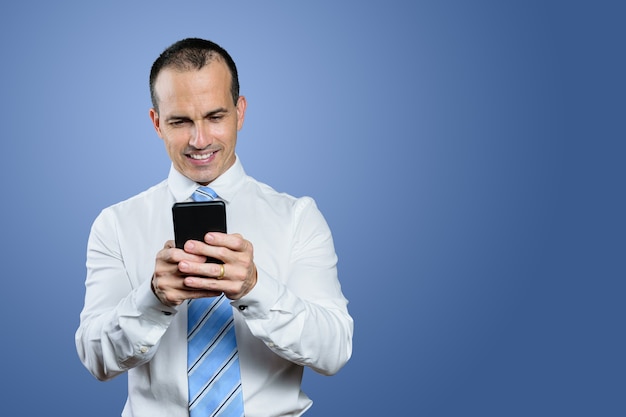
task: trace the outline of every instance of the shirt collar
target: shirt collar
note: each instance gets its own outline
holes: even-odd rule
[[[236,154],[236,161],[229,169],[209,184],[208,185],[216,192],[219,197],[227,203],[230,202],[242,184],[246,175],[242,165],[238,156]],[[168,177],[168,185],[177,202],[189,200],[199,184],[185,176],[176,170],[172,163]]]

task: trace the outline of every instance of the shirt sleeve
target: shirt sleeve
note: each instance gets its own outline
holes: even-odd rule
[[[111,211],[104,210],[95,220],[90,233],[87,249],[87,273],[84,306],[80,316],[80,323],[75,335],[76,348],[81,362],[99,380],[108,380],[129,369],[147,362],[153,357],[161,337],[167,329],[177,311],[176,309],[162,304],[152,292],[150,276],[134,289],[125,268],[117,231],[118,227],[115,217]]]
[[[293,241],[286,276],[273,276],[258,264],[258,282],[249,294],[232,303],[242,315],[252,334],[263,341],[270,349],[283,358],[303,366],[307,366],[324,375],[331,375],[339,371],[350,358],[352,350],[353,320],[347,310],[347,301],[342,293],[337,274],[337,259],[330,230],[325,220],[312,199],[303,197],[297,201],[292,227]]]

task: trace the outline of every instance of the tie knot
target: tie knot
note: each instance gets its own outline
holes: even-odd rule
[[[209,187],[205,186],[201,186],[196,189],[192,195],[192,199],[195,201],[209,201],[217,199],[218,197],[214,190]]]

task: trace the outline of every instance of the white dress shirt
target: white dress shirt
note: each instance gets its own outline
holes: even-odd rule
[[[353,323],[338,280],[333,240],[327,224],[311,197],[297,198],[278,192],[246,175],[238,157],[236,163],[210,185],[226,203],[228,233],[239,233],[253,244],[258,276],[257,285],[245,297],[233,302],[246,417],[301,416],[313,403],[300,389],[304,365],[326,375],[335,373],[351,358]],[[128,371],[128,398],[122,413],[123,417],[188,417],[186,326],[187,322],[186,302],[175,308],[163,305],[152,292],[150,285],[157,253],[169,239],[173,241],[172,204],[189,199],[197,185],[171,167],[168,179],[131,198],[103,210],[93,223],[88,243],[85,303],[76,334],[77,353],[85,366],[97,379],[106,380]]]

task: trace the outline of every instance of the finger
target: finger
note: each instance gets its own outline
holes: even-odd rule
[[[216,232],[210,232],[205,235],[205,241],[208,245],[225,247],[233,251],[240,252],[245,252],[252,248],[251,243],[243,238],[243,236],[237,233],[233,234],[227,234]]]
[[[220,291],[212,291],[204,290],[192,289],[194,290],[189,290],[185,291],[185,298],[188,299],[197,299],[202,298],[215,297],[219,296],[224,292]]]
[[[223,264],[200,262],[192,262],[185,260],[178,263],[178,269],[183,275],[192,276],[197,276],[203,278],[210,278],[221,279],[225,278],[226,270],[226,266]]]
[[[212,246],[200,241],[188,240],[190,241],[185,242],[184,251],[188,253],[204,257],[205,262],[207,257],[210,257],[222,260],[224,255],[227,248],[216,245]]]
[[[185,250],[174,247],[167,247],[158,254],[157,258],[163,260],[167,262],[176,264],[181,261],[186,260],[192,262],[197,262],[202,263],[206,261],[206,255],[191,253]]]
[[[188,293],[194,297],[203,296],[207,296],[208,293],[215,294],[230,294],[237,291],[240,286],[238,282],[228,280],[213,278],[201,278],[193,276],[188,276],[184,278],[184,285],[191,291]]]

